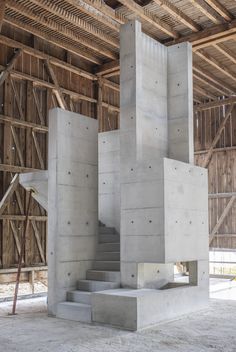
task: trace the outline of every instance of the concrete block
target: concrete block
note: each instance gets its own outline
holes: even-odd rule
[[[90,323],[91,321],[91,306],[86,304],[71,302],[63,302],[58,304],[57,311],[57,317],[63,319],[76,321]]]

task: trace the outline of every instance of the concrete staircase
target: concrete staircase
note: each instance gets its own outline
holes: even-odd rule
[[[111,289],[120,288],[120,237],[114,228],[107,227],[99,221],[98,244],[96,254],[96,259],[93,264],[93,268],[87,271],[85,280],[79,280],[77,284],[77,290],[67,292],[67,301],[58,304],[57,311],[57,317],[65,319],[83,322],[92,322],[91,297],[92,292],[102,291]]]

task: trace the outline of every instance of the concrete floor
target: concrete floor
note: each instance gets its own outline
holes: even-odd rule
[[[236,352],[236,336],[235,332],[236,320],[236,281],[212,279],[211,284],[211,297],[218,296],[218,300],[212,298],[209,309],[169,322],[135,333],[127,332],[102,326],[89,325],[46,317],[46,298],[38,298],[29,300],[19,301],[18,306],[18,315],[13,317],[7,315],[11,308],[12,302],[0,303],[0,351],[13,352],[35,352],[39,351],[46,352],[121,352],[146,352],[155,351],[168,352],[172,351],[191,352],[202,352],[207,351],[216,352]],[[228,296],[232,299],[222,300]]]

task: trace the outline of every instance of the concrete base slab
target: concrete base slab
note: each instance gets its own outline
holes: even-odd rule
[[[147,327],[163,321],[172,319],[207,307],[208,305],[208,290],[206,290],[196,286],[183,286],[165,290],[143,289],[134,290],[130,289],[123,289],[109,290],[105,292],[92,293],[92,320],[95,322],[107,324],[126,329],[135,331],[139,329]]]

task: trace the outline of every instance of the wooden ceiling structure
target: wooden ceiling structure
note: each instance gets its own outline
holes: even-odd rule
[[[47,131],[48,111],[51,107],[56,106],[83,114],[99,120],[100,131],[104,131],[119,128],[119,33],[121,25],[132,19],[138,19],[142,24],[143,31],[163,44],[168,46],[186,41],[192,42],[193,58],[193,84],[195,143],[196,163],[209,168],[210,218],[210,244],[216,247],[236,248],[236,188],[236,174],[231,170],[236,170],[236,110],[233,106],[236,102],[236,0],[22,0],[0,0],[0,128],[0,142],[3,141],[0,150],[0,221],[0,270],[9,270],[16,265],[19,252],[19,237],[23,227],[27,205],[27,194],[19,187],[17,173],[47,168]],[[46,265],[46,212],[35,204],[31,210],[31,234],[28,239],[25,257],[25,266],[29,268]]]

